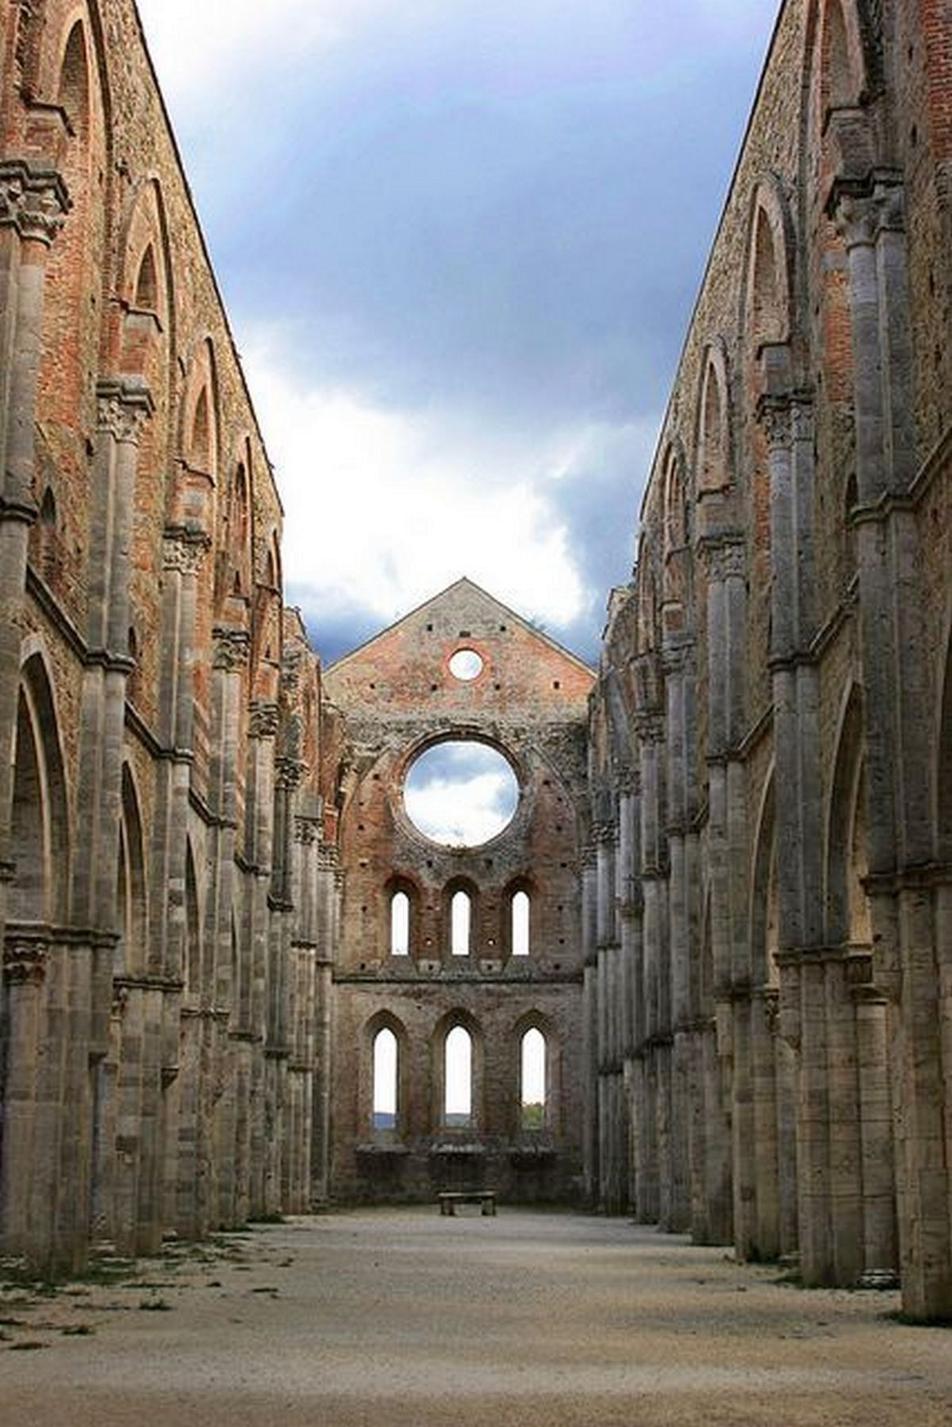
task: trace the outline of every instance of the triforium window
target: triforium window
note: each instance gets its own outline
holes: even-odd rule
[[[396,1034],[385,1026],[379,1030],[374,1038],[373,1047],[373,1130],[378,1131],[394,1131],[397,1127],[398,1067],[398,1044]]]
[[[514,956],[528,956],[530,948],[530,899],[528,893],[520,889],[511,898],[511,951]]]
[[[453,894],[451,901],[451,955],[456,956],[466,956],[470,954],[471,938],[472,904],[469,894],[461,889]]]
[[[533,1027],[526,1031],[522,1038],[521,1049],[521,1126],[523,1130],[539,1130],[544,1129],[547,1091],[546,1076],[546,1040],[541,1031]]]
[[[447,1033],[444,1049],[444,1122],[446,1126],[467,1127],[472,1124],[472,1039],[468,1031],[462,1026],[455,1026]]]
[[[398,890],[392,894],[390,902],[390,954],[396,956],[409,956],[410,914],[410,900],[406,891]]]

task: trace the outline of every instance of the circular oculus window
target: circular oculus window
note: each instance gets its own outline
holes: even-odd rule
[[[449,668],[452,675],[459,681],[468,682],[475,680],[483,670],[484,662],[481,656],[474,650],[466,648],[455,651],[449,661]]]
[[[443,846],[461,848],[480,846],[499,835],[511,822],[519,802],[519,784],[509,760],[494,748],[474,739],[450,739],[429,747],[414,760],[406,776],[403,791],[405,810],[413,826],[429,840]]]

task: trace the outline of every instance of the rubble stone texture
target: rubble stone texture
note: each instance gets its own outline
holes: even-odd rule
[[[917,1319],[952,1316],[952,222],[952,18],[943,0],[785,0],[682,358],[644,505],[634,580],[613,593],[599,676],[466,580],[323,672],[296,613],[282,608],[281,506],[131,0],[8,0],[0,10],[0,998],[0,1250],[49,1275],[79,1270],[96,1243],[127,1253],[333,1199],[411,1199],[482,1182],[510,1200],[580,1199],[757,1259],[795,1258],[808,1285],[901,1280],[905,1311]],[[402,780],[420,750],[463,734],[502,750],[519,777],[519,807],[504,833],[464,851],[433,846],[406,819]],[[459,1027],[471,1035],[474,1096],[467,1124],[445,1112],[444,1040]],[[547,1094],[534,1122],[521,1116],[519,1043],[532,1028],[546,1036]],[[385,1029],[397,1037],[396,1110],[373,1115],[373,1038]],[[472,914],[468,951],[451,951],[452,897],[464,891]],[[409,899],[408,949],[394,953],[388,918],[397,892]],[[529,955],[514,951],[512,900],[530,896]],[[481,655],[475,679],[456,679],[448,662],[462,648]]]

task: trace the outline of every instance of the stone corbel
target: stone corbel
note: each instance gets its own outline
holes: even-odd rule
[[[0,226],[13,226],[22,239],[37,241],[50,246],[63,224],[70,202],[65,182],[59,173],[51,169],[35,169],[23,160],[8,160],[0,163]]]

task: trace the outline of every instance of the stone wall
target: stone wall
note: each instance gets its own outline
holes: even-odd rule
[[[901,1272],[906,1310],[923,1319],[952,1312],[952,1056],[950,1052],[950,622],[952,618],[950,427],[949,59],[952,37],[947,5],[788,0],[782,8],[734,180],[692,319],[644,504],[634,580],[613,596],[592,725],[592,804],[601,833],[586,946],[591,1040],[587,1179],[601,1205],[735,1247],[745,1258],[796,1258],[805,1283],[853,1284]]]
[[[331,928],[321,894],[324,821],[319,781],[320,678],[298,617],[282,612],[279,498],[131,0],[39,0],[0,11],[0,294],[2,490],[0,494],[0,880],[3,980],[0,1010],[0,1248],[50,1273],[80,1267],[91,1242],[109,1242],[123,1252],[155,1251],[165,1231],[193,1236],[258,1215],[309,1206],[327,1141],[311,1134],[322,1107],[315,1088]]]
[[[327,697],[340,712],[346,732],[346,757],[338,766],[342,898],[339,949],[334,971],[332,1191],[340,1198],[409,1199],[432,1197],[434,1190],[483,1182],[510,1200],[567,1200],[580,1195],[581,1125],[579,1022],[581,996],[580,863],[587,830],[585,730],[592,671],[465,579],[326,671]],[[406,815],[403,794],[405,776],[419,753],[453,737],[477,740],[503,752],[518,775],[519,802],[509,827],[476,847],[443,846],[421,834]],[[459,1024],[473,1037],[473,1117],[465,1127],[447,1122],[441,1088],[445,1038]],[[542,1121],[529,1129],[521,1123],[520,1039],[532,1027],[545,1035],[547,1093]],[[399,1081],[396,1125],[375,1126],[373,1114],[373,1041],[385,1027],[398,1037]],[[468,952],[452,954],[450,897],[459,888],[471,898],[472,924]],[[511,938],[511,898],[520,890],[530,897],[530,943],[527,955],[514,954]],[[397,892],[410,899],[409,954],[392,954],[390,904]],[[455,679],[448,662],[461,648],[479,656],[482,668],[474,679]]]

